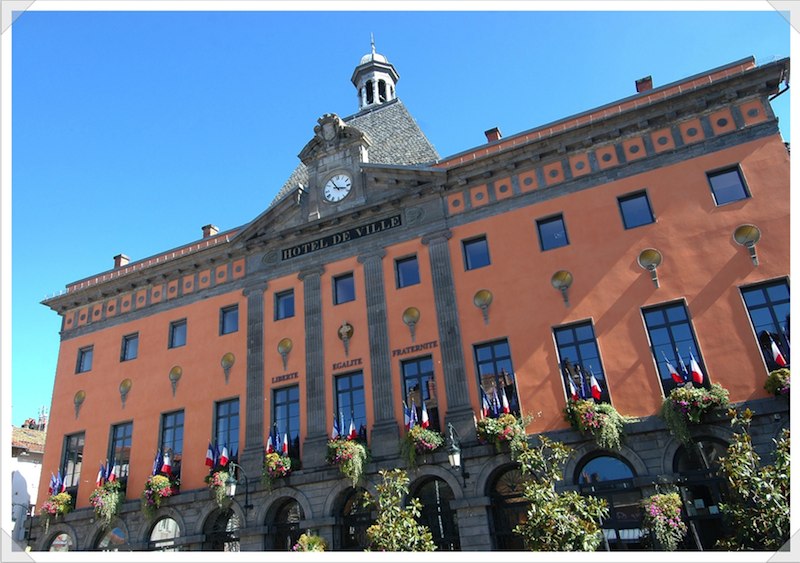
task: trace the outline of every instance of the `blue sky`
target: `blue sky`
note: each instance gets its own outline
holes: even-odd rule
[[[507,136],[635,94],[634,80],[652,74],[655,87],[753,55],[758,64],[789,56],[791,26],[765,2],[766,11],[746,12],[536,12],[361,12],[25,12],[13,23],[12,78],[13,158],[12,249],[12,422],[17,425],[50,401],[59,344],[60,317],[39,303],[73,281],[110,269],[118,252],[137,260],[200,238],[202,226],[211,222],[224,231],[247,223],[261,213],[298,163],[297,155],[312,135],[317,118],[326,112],[347,116],[357,110],[356,92],[349,79],[374,34],[377,51],[385,55],[401,74],[396,92],[443,157],[486,142],[483,131],[496,126]],[[789,94],[775,100],[784,139],[789,140]],[[4,305],[10,301],[4,286]]]

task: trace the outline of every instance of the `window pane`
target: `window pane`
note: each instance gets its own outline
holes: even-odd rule
[[[418,264],[416,256],[407,258],[396,261],[397,287],[400,288],[418,284],[420,283],[420,278]]]
[[[730,170],[708,175],[715,201],[718,206],[723,204],[747,198],[748,194],[738,169]]]
[[[625,228],[628,229],[647,224],[652,223],[654,220],[647,194],[644,192],[619,198],[619,203]]]
[[[537,221],[537,226],[539,234],[541,249],[547,250],[569,245],[564,223],[563,218],[560,214],[558,217]]]
[[[463,242],[465,265],[466,270],[472,270],[490,265],[488,243],[485,237]]]
[[[227,334],[238,331],[238,306],[232,306],[221,309],[221,319],[220,334]]]
[[[355,300],[355,295],[354,278],[352,274],[348,274],[334,278],[334,290],[335,294],[334,296],[335,304],[339,304]]]
[[[665,395],[684,383],[676,383],[669,371],[668,362],[677,370],[680,377],[685,382],[690,381],[691,377],[687,369],[693,354],[705,376],[702,383],[705,388],[710,385],[702,358],[699,352],[686,308],[682,303],[664,306],[645,312],[645,319],[653,350],[654,359],[658,367],[659,376]],[[654,328],[649,319],[658,319],[658,315],[648,314],[654,312],[666,312],[667,321],[659,320],[658,328]]]
[[[169,346],[172,348],[186,345],[186,327],[187,329],[186,321],[178,321],[171,324],[170,329],[170,342]]]
[[[293,317],[295,313],[294,308],[294,294],[293,290],[288,291],[276,294],[275,299],[275,320],[281,320],[281,319]]]

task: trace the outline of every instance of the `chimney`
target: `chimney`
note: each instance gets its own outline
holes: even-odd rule
[[[499,128],[495,127],[484,132],[488,142],[494,142],[499,140],[502,138],[502,134],[499,129]]]
[[[639,93],[651,90],[653,87],[652,76],[646,76],[635,81],[636,89],[637,93]]]
[[[211,224],[209,224],[202,227],[203,237],[204,239],[216,235],[219,231],[218,227]]]
[[[130,258],[124,254],[120,254],[115,256],[114,257],[114,269],[117,269],[123,266],[125,266],[130,262]]]

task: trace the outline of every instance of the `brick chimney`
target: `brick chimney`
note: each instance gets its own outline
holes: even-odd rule
[[[495,127],[484,132],[488,142],[494,142],[499,140],[502,138],[502,134],[499,129],[499,128]]]
[[[216,235],[219,231],[218,227],[211,224],[209,224],[202,227],[203,237],[204,239]]]
[[[130,258],[124,254],[119,254],[114,257],[114,269],[117,269],[123,266],[125,266],[130,262]]]
[[[636,89],[637,93],[639,93],[651,90],[653,87],[652,76],[646,76],[635,81]]]

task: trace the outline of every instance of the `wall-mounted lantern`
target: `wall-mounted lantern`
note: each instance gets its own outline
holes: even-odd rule
[[[179,366],[174,366],[170,371],[168,376],[172,387],[172,392],[174,398],[175,396],[178,383],[182,376],[182,368]]]
[[[228,352],[223,355],[220,362],[223,369],[226,384],[228,384],[229,379],[230,371],[233,366],[235,362],[235,356],[232,352]]]
[[[553,287],[561,292],[566,307],[569,306],[568,291],[569,287],[572,285],[573,277],[569,271],[563,270],[555,272],[551,278],[551,283]]]
[[[660,288],[657,272],[657,268],[662,262],[663,256],[657,249],[649,248],[642,251],[637,258],[638,263],[640,267],[650,272],[652,280],[656,288]]]
[[[293,343],[291,339],[287,338],[282,338],[278,344],[277,349],[282,359],[283,363],[283,370],[286,371],[287,370],[288,356],[293,347]]]
[[[473,302],[475,306],[481,309],[485,324],[489,324],[489,315],[488,311],[493,299],[493,294],[488,289],[482,289],[475,293],[473,298]]]
[[[415,307],[408,307],[403,313],[402,318],[404,323],[409,327],[411,338],[412,343],[415,342],[415,328],[419,320],[421,315],[419,310]]]
[[[744,224],[736,228],[733,234],[733,237],[736,243],[748,249],[754,267],[759,264],[755,246],[761,238],[761,231],[757,226],[749,224]]]

